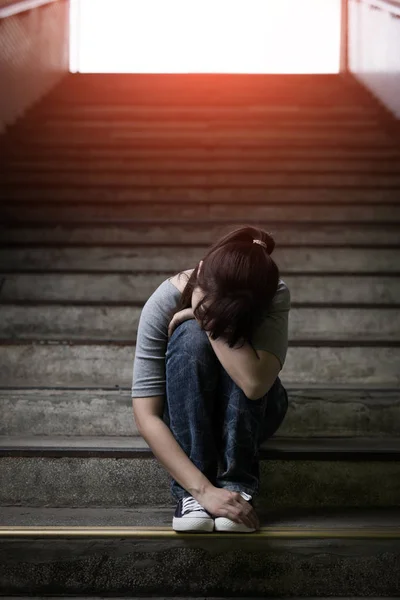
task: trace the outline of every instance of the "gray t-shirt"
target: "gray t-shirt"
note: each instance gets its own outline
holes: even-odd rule
[[[146,397],[166,395],[166,386],[165,356],[168,342],[168,326],[173,316],[177,311],[178,304],[182,293],[167,278],[152,294],[144,305],[139,320],[133,371],[132,397]],[[277,292],[274,297],[269,310],[264,313],[261,323],[254,332],[251,340],[251,344],[255,350],[265,350],[275,355],[280,361],[282,368],[285,361],[288,345],[288,316],[290,308],[290,292],[284,281],[280,279]]]

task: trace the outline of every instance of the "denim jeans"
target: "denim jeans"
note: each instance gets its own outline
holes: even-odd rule
[[[206,334],[195,319],[189,319],[178,325],[169,339],[166,354],[166,396],[163,419],[171,431],[178,444],[193,463],[210,481],[214,486],[234,491],[243,491],[255,497],[259,489],[259,447],[262,442],[273,435],[282,423],[288,408],[288,395],[278,376],[267,395],[255,400],[250,400],[228,374],[218,359]],[[191,494],[172,478],[170,488],[171,494],[176,501]]]

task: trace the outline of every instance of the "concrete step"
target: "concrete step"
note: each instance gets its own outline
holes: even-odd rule
[[[79,244],[94,245],[120,245],[136,243],[146,245],[167,244],[172,240],[184,244],[211,244],[215,240],[236,228],[238,224],[222,223],[218,224],[197,222],[180,222],[124,223],[117,224],[107,223],[94,225],[75,223],[77,224],[43,223],[32,224],[26,223],[12,223],[0,225],[0,236],[3,244],[11,245],[40,243],[44,245],[54,243],[61,245]],[[382,224],[373,222],[367,223],[338,224],[322,223],[297,223],[293,225],[270,221],[263,223],[257,222],[256,225],[271,233],[279,246],[308,246],[312,245],[329,246],[378,246],[383,243],[395,246],[400,245],[400,225],[395,222]]]
[[[67,339],[61,339],[57,341],[35,340],[0,340],[0,362],[2,369],[0,376],[0,387],[87,387],[129,387],[132,382],[132,370],[135,353],[135,341],[108,342],[108,336],[106,340],[98,341],[87,340],[78,343]],[[318,342],[290,343],[284,367],[280,374],[283,384],[331,385],[393,387],[400,384],[400,345],[396,342],[363,342],[356,339],[351,342]]]
[[[6,303],[0,304],[0,339],[7,340],[17,339],[50,340],[66,339],[79,341],[92,340],[126,341],[128,339],[136,339],[138,325],[142,307],[131,303],[124,306],[110,306],[105,303],[96,306],[88,305],[71,305],[64,302],[58,304],[38,301],[38,304],[28,302]],[[355,339],[359,342],[400,342],[400,304],[389,308],[360,308],[311,306],[307,307],[292,307],[290,312],[289,331],[289,341],[293,343],[307,341],[310,345],[314,342],[351,342]]]
[[[292,194],[290,190],[255,191],[252,195],[250,190],[219,190],[217,194],[212,190],[147,190],[115,189],[115,193],[104,188],[89,188],[83,192],[74,188],[53,188],[37,190],[26,187],[6,192],[0,191],[1,206],[0,213],[4,223],[49,222],[83,224],[111,223],[124,225],[162,223],[210,222],[214,225],[225,225],[228,221],[240,227],[245,223],[265,222],[285,225],[306,224],[315,228],[317,224],[326,225],[387,224],[391,227],[400,222],[400,207],[399,196],[396,190],[377,191],[372,204],[364,203],[360,209],[359,203],[344,204],[342,190],[329,194],[330,201],[323,204],[325,191],[314,190],[315,203],[304,204],[304,191]],[[364,196],[373,198],[373,190],[367,190]],[[242,204],[241,199],[246,196],[251,196]],[[343,201],[334,203],[335,196]],[[296,196],[300,197],[298,202],[292,201]],[[307,191],[307,200],[311,195],[311,191]],[[360,200],[364,193],[360,191]],[[264,203],[257,201],[264,198]],[[378,203],[383,195],[382,203]]]
[[[67,129],[69,124],[74,128],[108,129],[112,127],[119,128],[144,128],[164,130],[179,129],[207,130],[211,127],[218,129],[259,127],[264,129],[280,127],[284,129],[291,128],[298,130],[320,126],[322,129],[336,127],[343,130],[347,127],[355,131],[364,130],[382,130],[382,118],[376,114],[365,114],[354,116],[354,113],[344,111],[336,113],[327,111],[315,113],[308,109],[296,111],[282,110],[249,110],[246,106],[241,110],[237,108],[228,108],[215,111],[211,108],[198,111],[189,108],[185,111],[175,108],[175,111],[165,111],[162,107],[148,108],[132,107],[130,111],[125,111],[114,110],[110,107],[89,113],[77,106],[77,110],[67,110],[60,113],[46,114],[30,114],[28,118],[18,122],[13,131],[25,131],[36,132],[40,129],[48,130],[59,129]]]
[[[395,597],[399,587],[398,564],[400,530],[399,515],[397,509],[367,510],[274,511],[262,519],[260,531],[251,534],[195,533],[179,534],[172,530],[173,507],[164,508],[88,509],[5,507],[3,512],[6,525],[1,531],[1,576],[4,594],[36,596],[54,594],[80,597],[83,589],[86,597],[94,594],[101,596],[131,595],[134,584],[135,596],[168,597],[206,598],[249,597],[306,597],[326,595],[338,597],[375,596]]]
[[[41,104],[47,106],[67,107],[90,104],[124,106],[201,106],[224,107],[259,105],[297,107],[307,103],[312,107],[346,105],[360,106],[360,110],[375,109],[377,105],[356,80],[352,81],[343,74],[327,75],[250,74],[192,73],[160,74],[133,74],[88,74],[70,75],[53,88]],[[86,75],[87,81],[82,80]]]
[[[92,87],[85,89],[80,85],[75,88],[69,84],[62,93],[61,88],[50,93],[43,104],[43,108],[49,105],[57,105],[61,108],[91,106],[95,103],[99,106],[125,106],[129,104],[136,107],[145,106],[189,107],[208,106],[212,108],[219,107],[223,110],[236,107],[264,106],[269,107],[282,106],[306,108],[311,109],[315,106],[322,110],[330,111],[333,104],[354,112],[363,108],[377,115],[377,103],[366,95],[365,90],[358,94],[344,92],[342,84],[332,88],[328,85],[325,90],[312,89],[304,90],[295,85],[279,89],[266,86],[250,89],[247,83],[229,88],[225,83],[224,88],[213,85],[196,84],[192,86],[185,84],[183,89],[181,84],[173,90],[158,86],[141,90],[120,88],[117,84],[114,89],[101,87],[96,89]]]
[[[116,120],[150,119],[227,120],[231,119],[238,120],[258,118],[273,120],[295,120],[299,122],[306,120],[349,120],[354,122],[373,123],[379,122],[379,117],[376,112],[370,108],[344,105],[318,106],[281,105],[255,104],[238,106],[207,106],[203,104],[195,106],[154,105],[114,104],[107,105],[94,103],[64,105],[60,104],[45,105],[41,103],[31,109],[27,119],[46,121],[54,119],[68,121],[82,119],[86,121],[99,119]]]
[[[155,219],[158,202],[164,215],[166,202],[170,212],[167,222],[178,220],[175,216],[177,211],[181,219],[196,221],[221,218],[221,213],[226,212],[225,221],[243,220],[250,216],[253,220],[261,220],[265,211],[265,220],[272,221],[292,220],[299,221],[321,221],[325,220],[342,221],[366,221],[370,212],[374,211],[373,221],[378,220],[380,212],[388,211],[392,213],[391,222],[396,215],[395,210],[400,206],[398,189],[368,188],[362,186],[358,189],[323,187],[313,189],[293,186],[269,188],[265,186],[230,186],[162,187],[158,189],[154,186],[146,187],[117,186],[110,188],[96,184],[79,188],[75,186],[41,185],[31,186],[16,184],[12,186],[1,186],[0,191],[0,200],[25,201],[34,200],[35,204],[45,202],[67,202],[84,207],[92,203],[96,205],[108,203],[112,203],[115,211],[121,210],[120,203],[137,205],[124,210],[145,210],[139,203],[144,203]],[[193,217],[194,209],[190,207],[195,204],[196,218]],[[225,204],[230,204],[229,211]]]
[[[343,82],[332,87],[328,85],[323,89],[318,89],[312,82],[312,90],[290,85],[279,88],[265,82],[262,86],[252,87],[247,81],[233,87],[226,83],[222,85],[198,83],[179,83],[174,89],[163,85],[149,86],[145,89],[120,87],[117,81],[113,88],[101,86],[94,88],[92,84],[87,88],[80,84],[76,86],[67,84],[63,91],[61,87],[50,92],[42,105],[43,109],[48,106],[56,106],[67,109],[86,106],[125,106],[129,104],[133,107],[195,107],[202,106],[224,110],[227,108],[260,106],[271,107],[307,108],[312,110],[315,106],[324,111],[330,111],[333,105],[354,112],[358,109],[377,114],[377,102],[367,95],[364,89],[357,93],[343,88]]]
[[[240,160],[244,164],[248,161],[265,161],[265,165],[279,161],[299,161],[312,160],[314,165],[322,161],[344,161],[351,166],[353,161],[371,161],[377,169],[380,165],[386,166],[389,161],[400,159],[400,148],[393,146],[383,148],[379,147],[360,145],[355,144],[351,146],[344,146],[332,144],[316,148],[310,145],[270,146],[255,148],[243,148],[237,145],[233,146],[220,147],[210,144],[206,147],[185,145],[185,147],[112,147],[99,147],[95,146],[83,149],[71,147],[29,147],[8,144],[4,159],[37,160],[57,160],[63,162],[69,159],[81,162],[84,158],[89,164],[93,159],[112,161],[124,161],[149,160],[154,161],[158,160],[199,161],[211,160],[216,161]]]
[[[0,493],[0,503],[4,506],[105,507],[172,506],[174,502],[170,494],[170,476],[142,439],[138,437],[64,437],[19,436],[0,438],[0,471],[2,482]],[[361,438],[353,440],[319,438],[308,440],[281,438],[268,440],[260,451],[260,487],[256,501],[267,510],[276,509],[356,506],[360,507],[395,506],[400,509],[400,438],[379,440]],[[219,472],[216,458],[215,475]]]
[[[0,436],[31,436],[126,436],[130,438],[139,436],[133,415],[130,389],[0,389]],[[302,387],[293,385],[286,387],[289,398],[289,408],[284,420],[274,439],[339,437],[344,438],[400,438],[400,391],[398,387],[393,389],[374,389],[366,387],[333,389],[306,385]]]
[[[76,596],[76,600],[84,600],[84,598],[87,600],[100,600],[100,597],[90,597]],[[47,598],[50,600],[56,600],[56,598],[61,598],[64,596],[51,597],[53,596],[47,596],[45,597],[37,597],[41,600],[45,600],[43,599]],[[192,597],[187,597],[183,598],[179,597],[179,600],[200,600]],[[3,596],[4,600],[11,600],[14,598],[11,596]],[[165,600],[165,598],[151,596],[156,600]],[[367,598],[359,597],[352,600],[367,600]],[[26,596],[20,596],[20,600],[26,600],[29,598]],[[213,598],[209,600],[222,600],[222,598]],[[250,597],[246,598],[241,598],[241,600],[250,600]],[[372,600],[385,600],[382,598],[375,598]],[[147,600],[144,598],[139,598],[136,600]],[[298,598],[294,597],[293,600],[301,600]],[[118,598],[115,600],[122,600],[122,597]],[[176,597],[172,600],[178,600],[178,597]],[[278,600],[278,598],[272,598],[272,600]],[[326,599],[321,600],[328,600],[328,598],[324,598]]]
[[[182,270],[194,268],[206,252],[206,248],[199,246],[178,246],[162,245],[147,247],[137,245],[115,247],[77,246],[71,247],[26,245],[13,247],[0,246],[0,272],[7,273],[18,270],[26,272],[39,270],[84,272],[95,271],[131,274],[136,271],[177,273]],[[400,248],[396,247],[341,248],[301,247],[297,248],[283,247],[277,249],[271,254],[282,273],[322,273],[326,274],[359,273],[373,274],[398,273],[400,268]]]
[[[10,131],[9,140],[13,143],[17,142],[29,147],[38,147],[44,145],[60,146],[73,145],[80,146],[107,145],[111,142],[127,143],[138,142],[155,144],[162,143],[172,146],[177,143],[194,144],[213,144],[217,145],[237,143],[243,146],[264,146],[273,142],[280,146],[289,144],[296,141],[310,145],[323,145],[327,142],[334,142],[352,146],[357,146],[364,143],[380,147],[390,147],[396,144],[390,135],[383,129],[374,128],[370,130],[363,128],[357,132],[357,139],[354,140],[354,131],[350,128],[321,128],[317,126],[313,128],[298,129],[277,127],[263,128],[257,127],[252,130],[249,126],[227,130],[210,127],[210,131],[193,128],[189,130],[176,129],[168,130],[138,128],[120,129],[113,127],[103,130],[79,127],[74,129],[71,125],[63,129],[61,128],[48,131],[40,129],[31,137],[25,131],[20,129]]]
[[[0,274],[0,302],[28,301],[32,302],[89,303],[104,303],[110,306],[120,303],[132,304],[132,298],[144,304],[157,287],[170,276],[176,273],[123,274],[69,273],[38,272],[34,274],[9,272]],[[397,305],[400,297],[400,277],[395,275],[385,276],[361,274],[325,275],[302,275],[298,273],[283,276],[291,292],[291,303],[293,308],[296,304],[313,303],[343,305],[355,305],[361,308],[377,304],[383,307],[390,304]]]
[[[230,106],[248,104],[282,105],[297,106],[307,103],[312,106],[326,105],[331,106],[349,104],[359,108],[376,106],[360,84],[349,80],[343,75],[303,74],[299,75],[253,74],[184,74],[87,74],[71,75],[54,88],[47,97],[46,104],[66,106],[79,104],[148,105],[195,105]]]
[[[212,159],[197,160],[189,159],[169,159],[155,158],[146,160],[138,159],[94,159],[82,161],[78,159],[72,160],[58,157],[45,159],[36,157],[29,159],[11,158],[3,163],[0,175],[3,179],[5,174],[17,174],[22,178],[28,175],[37,177],[45,172],[47,176],[61,173],[76,177],[79,172],[87,176],[92,176],[97,173],[107,173],[111,175],[126,173],[132,174],[136,172],[144,173],[149,171],[156,173],[165,171],[170,173],[177,172],[182,173],[193,172],[210,173],[214,172],[237,173],[274,173],[299,174],[305,176],[304,171],[308,174],[319,173],[332,177],[335,173],[343,175],[348,173],[354,177],[366,173],[370,177],[377,176],[381,177],[398,174],[400,170],[400,158],[386,160],[378,162],[369,159],[359,160],[316,160],[312,157],[305,159],[283,159],[279,160],[257,159],[240,159],[234,160]]]
[[[286,186],[295,187],[364,188],[385,188],[394,189],[398,197],[400,196],[400,171],[386,174],[374,173],[299,173],[295,172],[267,173],[242,173],[238,172],[216,173],[182,173],[158,172],[154,170],[147,173],[138,172],[134,173],[124,172],[95,172],[91,171],[79,172],[53,172],[13,171],[1,174],[0,181],[7,194],[7,188],[22,189],[26,186],[36,185],[36,191],[42,186],[78,186],[83,188],[80,194],[84,195],[86,187],[101,186],[109,189],[110,194],[116,186],[119,190],[124,187],[132,188],[137,187],[155,188],[164,187],[189,188],[198,186],[203,187],[256,187],[277,188]]]
[[[26,119],[13,128],[12,133],[27,133],[35,135],[43,132],[47,133],[56,131],[61,133],[75,131],[84,131],[88,130],[97,132],[104,131],[134,130],[151,131],[183,131],[190,130],[202,132],[217,131],[254,129],[264,131],[280,129],[295,131],[312,131],[318,129],[344,131],[349,129],[358,135],[360,131],[364,133],[382,132],[382,122],[378,117],[372,118],[332,118],[324,115],[317,118],[311,115],[299,119],[296,114],[278,113],[270,115],[245,112],[237,110],[235,114],[230,115],[226,113],[197,115],[194,119],[191,115],[171,115],[167,118],[163,115],[132,114],[110,119],[108,115],[96,115],[92,114],[90,118],[85,117],[80,119],[65,117],[56,117],[48,115],[46,117]]]

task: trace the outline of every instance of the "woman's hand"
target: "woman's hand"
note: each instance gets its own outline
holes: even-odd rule
[[[237,523],[242,523],[248,527],[258,530],[260,527],[259,519],[255,511],[254,507],[237,492],[211,486],[201,494],[196,494],[196,499],[213,517],[225,517]]]
[[[191,308],[186,308],[174,314],[174,315],[168,326],[168,337],[172,337],[171,336],[175,328],[180,324],[186,320],[195,318],[193,313],[193,309]]]

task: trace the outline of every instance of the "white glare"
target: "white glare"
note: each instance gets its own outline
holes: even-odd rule
[[[317,73],[339,72],[340,20],[340,0],[91,0],[71,0],[71,70],[85,72],[186,73],[206,72],[211,73]]]

